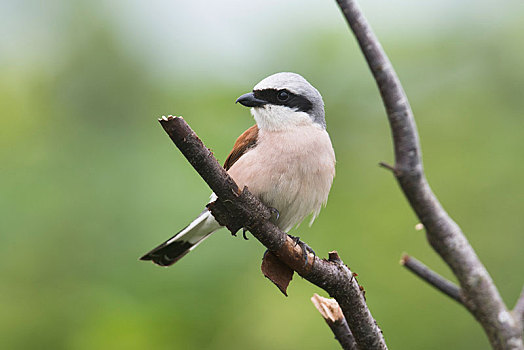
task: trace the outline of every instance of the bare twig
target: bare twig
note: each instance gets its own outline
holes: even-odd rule
[[[438,274],[425,265],[417,259],[406,254],[401,257],[400,263],[409,270],[425,281],[453,299],[462,304],[462,298],[460,294],[460,288],[456,285]]]
[[[386,169],[391,171],[393,173],[397,172],[396,171],[395,167],[385,162],[379,162],[379,166],[380,166]]]
[[[429,243],[450,267],[460,283],[463,294],[464,304],[484,328],[494,349],[524,349],[522,337],[522,329],[508,311],[492,279],[459,227],[448,215],[435,196],[425,178],[421,156],[421,151],[418,134],[412,111],[406,95],[396,74],[389,60],[355,0],[336,0],[357,40],[378,86],[389,120],[393,137],[395,156],[395,177],[413,209],[426,229]]]
[[[328,261],[309,254],[307,263],[305,266],[301,247],[292,239],[270,221],[271,213],[262,203],[245,188],[241,191],[196,135],[181,117],[169,117],[160,120],[161,125],[176,145],[219,198],[208,206],[218,222],[234,232],[243,227],[247,228],[251,233],[255,237],[281,260],[305,279],[325,290],[328,294],[336,299],[342,310],[357,344],[360,349],[387,349],[383,336],[371,314],[358,284],[351,271],[339,260]]]
[[[348,350],[358,350],[357,345],[344,316],[336,300],[322,297],[315,293],[311,299],[311,300],[328,325],[343,349]]]

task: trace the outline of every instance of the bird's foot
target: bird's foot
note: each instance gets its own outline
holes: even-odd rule
[[[307,266],[309,253],[312,253],[315,258],[316,256],[316,255],[315,251],[304,242],[299,239],[301,238],[297,236],[287,235],[294,241],[295,245],[299,245],[302,249],[303,255],[305,262],[305,266]]]
[[[243,238],[246,240],[248,240],[247,236],[246,235],[247,229],[245,228],[243,228],[242,231]]]

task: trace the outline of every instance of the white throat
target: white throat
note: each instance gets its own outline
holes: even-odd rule
[[[307,113],[298,111],[285,106],[277,105],[266,105],[262,107],[251,108],[251,112],[259,128],[270,131],[277,131],[288,130],[298,126],[305,126],[314,124],[312,119]]]

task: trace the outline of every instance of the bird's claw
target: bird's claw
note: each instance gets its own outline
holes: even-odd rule
[[[246,235],[247,229],[245,228],[243,228],[242,233],[244,239],[247,240],[248,240],[247,236]]]
[[[304,242],[299,239],[301,238],[297,236],[287,235],[294,241],[295,245],[299,245],[301,247],[305,263],[304,267],[307,266],[308,262],[308,257],[309,253],[312,253],[315,258],[316,254],[312,248],[310,247]]]

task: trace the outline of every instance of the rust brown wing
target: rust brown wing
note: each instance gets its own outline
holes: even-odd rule
[[[228,156],[224,164],[224,168],[227,170],[245,153],[251,148],[255,146],[257,142],[258,136],[258,128],[256,124],[248,129],[241,135],[237,139],[234,145],[232,150]]]

